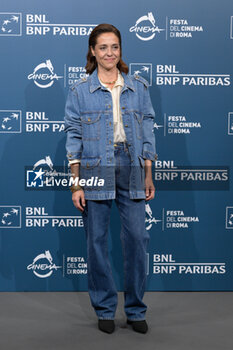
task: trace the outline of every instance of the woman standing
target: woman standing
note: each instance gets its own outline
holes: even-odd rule
[[[146,252],[149,236],[145,228],[145,201],[153,199],[155,190],[153,185],[151,167],[152,161],[156,159],[155,148],[155,140],[153,130],[154,113],[149,94],[147,81],[137,75],[131,76],[127,75],[129,69],[122,59],[121,36],[119,30],[110,24],[99,24],[92,32],[89,38],[89,47],[87,58],[86,70],[90,75],[86,78],[78,80],[69,91],[66,105],[65,128],[67,135],[66,149],[73,176],[82,179],[98,178],[104,180],[104,186],[88,186],[82,187],[75,185],[71,186],[73,204],[82,212],[87,241],[88,281],[88,288],[91,301],[97,315],[99,329],[110,334],[115,330],[114,320],[117,303],[117,292],[112,275],[108,254],[107,239],[111,205],[114,198],[119,211],[121,222],[121,237],[124,260],[124,292],[125,302],[124,307],[128,322],[136,332],[146,333],[148,329],[145,317],[147,307],[142,300],[144,294],[146,282]]]

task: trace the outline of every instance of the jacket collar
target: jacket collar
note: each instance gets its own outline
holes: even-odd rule
[[[89,88],[91,93],[95,92],[97,89],[101,88],[105,90],[105,89],[101,84],[98,77],[97,70],[96,68],[91,75],[89,77]],[[122,72],[121,74],[122,74],[124,81],[124,86],[122,90],[122,91],[128,88],[135,92],[135,89],[131,77]]]

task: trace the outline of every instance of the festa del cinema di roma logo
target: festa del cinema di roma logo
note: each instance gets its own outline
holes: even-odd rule
[[[157,26],[155,24],[155,19],[151,11],[147,13],[149,14],[141,16],[136,22],[134,26],[130,27],[129,31],[131,32],[135,32],[136,36],[141,40],[146,41],[152,40],[155,37],[156,33],[160,33],[160,32],[165,30],[166,29],[161,29]]]
[[[32,270],[35,275],[40,278],[46,278],[51,276],[55,269],[56,270],[62,268],[62,266],[57,266],[53,261],[53,259],[49,250],[48,250],[44,252],[46,253],[42,253],[35,257],[32,263],[27,266],[27,270]]]
[[[63,78],[63,76],[59,76],[55,73],[54,72],[54,68],[52,64],[51,60],[45,60],[47,61],[40,64],[35,67],[33,73],[29,74],[28,77],[29,80],[33,80],[36,85],[41,88],[48,88],[52,86],[56,80]]]

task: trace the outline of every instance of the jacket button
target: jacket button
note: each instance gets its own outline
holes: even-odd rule
[[[91,120],[91,118],[88,118],[88,122],[92,121]]]
[[[109,103],[108,108],[111,108],[111,105]]]
[[[128,127],[127,123],[125,126],[126,127]]]
[[[109,123],[110,127],[111,125],[111,120]]]
[[[109,144],[111,144],[111,140],[109,140]]]
[[[87,162],[86,167],[89,168],[89,163],[88,164]]]
[[[123,111],[125,108],[126,107],[122,107]]]

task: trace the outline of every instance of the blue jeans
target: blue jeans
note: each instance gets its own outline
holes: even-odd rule
[[[144,320],[147,307],[142,301],[145,290],[146,282],[146,254],[149,235],[145,228],[145,200],[141,199],[133,200],[129,198],[129,174],[131,162],[126,144],[120,143],[115,145],[115,152],[116,198],[115,200],[120,214],[121,224],[121,238],[124,261],[124,297],[125,302],[124,307],[126,315],[129,320]],[[108,256],[108,229],[109,225],[112,200],[87,200],[85,209],[83,213],[83,218],[87,241],[88,282],[88,288],[91,302],[99,319],[114,319],[117,305],[117,292],[112,274],[110,263]]]

